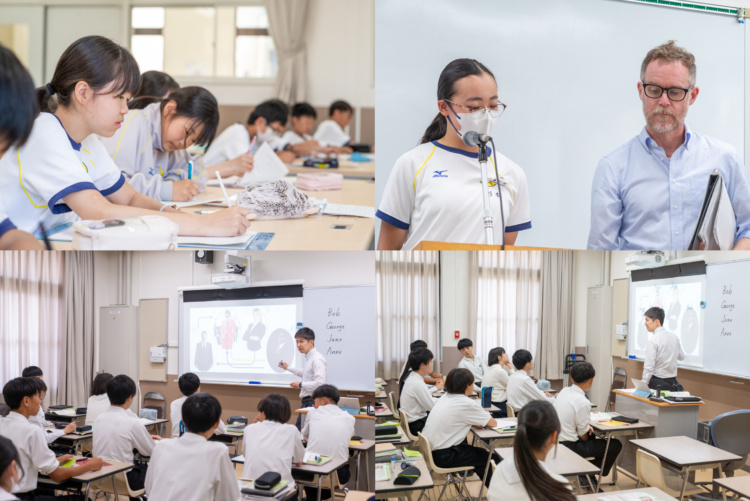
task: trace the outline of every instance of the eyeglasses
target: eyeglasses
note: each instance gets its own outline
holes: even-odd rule
[[[470,115],[476,119],[480,119],[484,117],[485,113],[489,113],[490,117],[497,118],[501,116],[507,107],[507,105],[498,101],[498,103],[488,108],[482,106],[478,107],[469,107],[458,104],[446,99],[442,100],[466,110]]]
[[[659,99],[666,90],[668,99],[674,102],[679,102],[684,100],[687,94],[692,88],[685,89],[676,87],[666,88],[653,84],[647,84],[643,81],[644,93],[647,97],[654,99]]]

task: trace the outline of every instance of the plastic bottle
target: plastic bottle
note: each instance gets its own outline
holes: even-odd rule
[[[390,466],[392,476],[395,476],[396,470],[396,459],[394,454],[392,457],[391,455]]]

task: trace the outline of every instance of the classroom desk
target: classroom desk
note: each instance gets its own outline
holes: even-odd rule
[[[394,417],[394,415],[390,408],[386,404],[381,407],[375,407],[375,411],[376,423],[380,423],[380,422],[389,420]]]
[[[697,466],[718,468],[719,476],[723,476],[721,463],[741,459],[739,456],[706,444],[686,436],[674,436],[672,437],[665,437],[630,440],[634,445],[659,457],[664,466],[674,471],[683,478],[680,499],[682,499],[688,480],[691,468]]]
[[[110,465],[104,466],[98,471],[90,471],[67,480],[61,483],[56,482],[48,477],[40,476],[37,483],[46,487],[56,489],[62,489],[74,486],[79,486],[78,490],[83,490],[83,485],[86,485],[85,494],[85,499],[88,499],[89,490],[92,483],[104,479],[108,477],[112,477],[118,473],[131,469],[135,465],[104,458],[102,460]],[[118,499],[117,485],[115,481],[113,489],[115,495],[115,499]]]
[[[353,490],[349,490],[344,500],[345,501],[366,501],[374,497],[374,493],[372,492],[359,491]]]
[[[564,446],[558,444],[558,446],[550,451],[547,456],[545,463],[552,472],[567,478],[573,478],[578,485],[578,475],[586,476],[591,486],[590,475],[597,473],[599,468]],[[494,451],[499,454],[503,460],[507,459],[513,456],[513,447],[506,448],[498,448]]]
[[[380,389],[382,390],[376,390],[375,395],[376,400],[380,400],[387,399],[388,397],[387,392],[386,394],[385,390]]]
[[[632,489],[617,491],[611,491],[604,493],[595,493],[575,496],[578,501],[598,501],[602,496],[611,495],[635,493],[641,493],[650,494],[660,501],[677,501],[677,499],[669,495],[660,489],[653,487],[645,487],[637,489]]]
[[[329,173],[337,173],[342,175],[347,178],[375,179],[375,161],[363,162],[352,162],[349,160],[339,159],[339,167],[331,169],[324,169],[312,167],[303,167],[304,159],[299,159],[291,164],[286,164],[290,174],[311,173],[322,172]]]
[[[735,494],[739,497],[750,497],[750,475],[739,476],[722,478],[717,478],[713,480],[715,484]]]
[[[45,411],[45,420],[55,422],[65,422],[67,423],[75,421],[77,425],[84,424],[78,421],[81,419],[85,420],[86,414],[61,415],[57,414],[47,411]]]
[[[589,423],[597,435],[602,435],[607,442],[605,448],[604,457],[606,457],[612,437],[634,435],[636,439],[640,438],[640,432],[648,436],[655,426],[642,421],[637,423],[618,426],[606,426],[597,421],[593,420]],[[624,442],[622,451],[618,456],[613,466],[613,484],[616,483],[618,466],[623,467],[623,470],[631,474],[627,475],[637,481],[635,467],[635,447],[627,441]],[[603,460],[597,479],[596,488],[600,487],[603,476],[604,462]],[[610,412],[613,417],[626,414]]]
[[[403,445],[407,445],[411,442],[403,431],[400,424],[397,425],[398,436],[396,436],[385,438],[376,437],[375,439],[376,443],[390,443],[396,446]]]
[[[92,439],[93,433],[88,433],[83,435],[72,433],[58,437],[55,441],[50,444],[55,446],[69,449],[71,454],[78,456],[80,456],[81,442]]]
[[[144,425],[146,428],[148,430],[153,427],[155,428],[158,427],[158,435],[162,437],[163,431],[163,425],[169,422],[169,419],[165,419],[161,418],[163,419],[157,419],[147,424],[145,422]]]
[[[375,497],[379,499],[408,497],[411,501],[411,494],[415,491],[421,491],[420,495],[417,501],[419,501],[424,494],[425,490],[430,489],[434,487],[434,482],[424,459],[416,459],[412,462],[420,471],[420,476],[414,484],[410,485],[394,485],[394,478],[389,479],[376,482]]]
[[[474,438],[478,439],[483,447],[489,451],[495,450],[498,441],[506,440],[512,443],[516,431],[515,429],[508,431],[499,431],[493,428],[483,428],[479,429],[475,428],[471,428],[470,432],[472,436],[472,443],[474,443]],[[479,497],[481,500],[484,483],[489,471],[491,458],[491,453],[488,458],[480,489]],[[514,418],[502,418],[505,420],[517,422],[517,418],[513,417]]]
[[[697,439],[697,429],[699,418],[699,408],[705,403],[669,404],[651,401],[620,390],[613,390],[616,395],[615,408],[626,415],[654,425],[653,437],[665,437],[681,435]]]
[[[286,501],[293,497],[297,494],[296,488],[292,488],[287,490],[284,494],[280,496],[278,495],[270,497],[266,496],[257,495],[241,493],[240,499],[244,500],[267,501]],[[241,491],[243,482],[249,480],[255,480],[253,479],[238,479],[238,483]]]

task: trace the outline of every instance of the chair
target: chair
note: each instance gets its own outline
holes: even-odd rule
[[[138,498],[142,501],[145,499],[145,488],[135,491],[130,488],[125,471],[110,477],[108,477],[114,481],[110,482],[106,481],[102,484],[98,484],[94,486],[95,488],[93,499],[96,500],[100,492],[108,494],[115,494],[114,483],[116,483],[118,497],[114,500],[117,501],[120,496],[127,496],[131,498]]]
[[[516,414],[513,408],[506,402],[506,405],[507,417],[511,418],[516,416]]]
[[[10,413],[11,409],[8,405],[4,403],[0,403],[0,417],[5,417]]]
[[[615,367],[614,372],[613,381],[610,390],[609,396],[606,407],[604,412],[609,412],[610,408],[613,408],[615,401],[616,396],[613,390],[620,389],[625,389],[627,382],[627,374],[625,370],[620,367]]]
[[[465,485],[466,477],[471,474],[472,467],[464,466],[445,468],[435,465],[432,455],[432,447],[428,439],[420,432],[418,435],[421,451],[429,470],[433,473],[438,474],[446,474],[446,479],[437,501],[440,501],[448,485],[450,484],[458,486],[457,487],[459,497],[465,489],[466,493],[465,497],[470,498],[472,497]]]
[[[680,494],[682,478],[675,476],[665,477],[660,459],[656,456],[641,449],[636,450],[636,465],[638,481],[636,488],[639,488],[642,483],[662,490],[673,497],[679,498]],[[694,484],[688,483],[685,490],[684,495],[688,496],[694,494],[705,493],[702,489],[697,488]]]
[[[563,380],[563,386],[566,387],[569,385],[569,375],[570,369],[575,363],[582,362],[586,362],[586,356],[582,354],[567,354],[564,359]]]
[[[166,409],[167,405],[166,400],[163,394],[156,392],[148,392],[144,395],[142,408],[155,409],[157,412],[157,419],[164,419],[166,415]],[[150,400],[160,402],[160,404],[154,404],[148,405],[147,400]]]
[[[711,425],[710,431],[713,444],[720,449],[727,451],[742,457],[743,459],[722,464],[722,470],[729,476],[733,476],[735,471],[743,467],[747,460],[750,453],[750,435],[748,431],[750,428],[750,410],[738,410],[725,413],[715,418]]]
[[[393,391],[391,391],[388,395],[390,405],[390,409],[393,414],[394,418],[399,419],[400,421],[400,416],[398,407],[397,406],[397,400]]]
[[[416,445],[419,446],[419,440],[418,436],[415,436],[410,432],[408,420],[408,416],[405,411],[401,410],[400,414],[400,418],[401,428],[403,432],[410,441],[409,446],[411,448]]]

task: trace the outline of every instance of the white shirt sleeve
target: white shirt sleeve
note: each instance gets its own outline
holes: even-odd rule
[[[647,346],[644,364],[643,369],[642,381],[648,384],[650,380],[654,373],[656,361],[657,349],[656,345],[653,340],[649,340]]]
[[[301,436],[305,441],[309,441],[309,428],[310,428],[309,424],[311,420],[311,414],[315,412],[314,408],[310,408],[307,412],[306,416],[304,416],[304,423],[301,430]]]
[[[296,463],[301,463],[303,459],[306,450],[303,443],[303,435],[299,431],[295,429],[297,433],[294,443],[293,462]],[[309,436],[309,428],[307,432]]]
[[[224,420],[220,420],[217,428],[214,433],[215,434],[219,435],[220,434],[225,434],[226,432],[226,426],[223,421]]]
[[[139,421],[134,420],[131,427],[131,440],[132,438],[134,448],[138,450],[141,455],[146,456],[152,456],[156,442],[152,439],[145,426]]]
[[[377,213],[377,217],[386,222],[398,228],[408,230],[410,225],[416,197],[413,175],[409,160],[402,156],[396,162],[389,176]]]
[[[219,477],[214,485],[215,493],[214,500],[220,500],[236,501],[241,498],[237,477],[234,466],[231,462],[228,455],[225,453],[220,456],[218,463]]]
[[[47,443],[43,437],[43,432],[41,430],[34,432],[30,438],[28,444],[28,450],[26,451],[29,455],[33,464],[41,474],[48,475],[60,467],[59,463],[56,458],[54,453],[49,449]],[[24,474],[35,475],[35,472],[26,472]]]
[[[583,402],[582,398],[580,403],[575,410],[575,422],[576,432],[579,437],[588,433],[590,424],[591,416],[591,407],[589,401]]]
[[[515,195],[512,201],[510,212],[506,217],[505,225],[508,232],[514,232],[530,228],[531,224],[530,205],[527,181],[525,173],[519,168],[518,179]]]
[[[470,404],[464,415],[465,422],[470,425],[475,426],[485,426],[491,418],[491,415],[481,407],[478,401],[472,400],[470,398]]]
[[[678,352],[677,360],[682,361],[685,359],[686,355],[681,345],[681,343],[678,338],[677,342]]]

